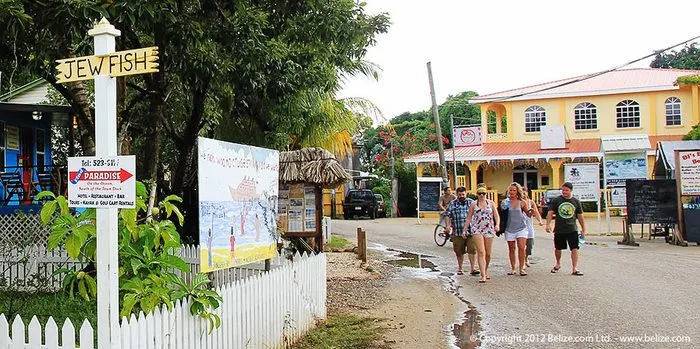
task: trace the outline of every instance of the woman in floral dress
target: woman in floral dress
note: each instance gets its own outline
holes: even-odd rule
[[[471,227],[470,232],[477,249],[478,262],[481,276],[480,283],[486,282],[490,277],[488,273],[488,267],[491,257],[492,245],[495,234],[499,229],[500,219],[496,206],[494,202],[486,198],[487,191],[484,186],[480,186],[477,190],[477,200],[473,202],[468,211],[467,221]],[[467,234],[469,234],[469,229],[467,229]]]

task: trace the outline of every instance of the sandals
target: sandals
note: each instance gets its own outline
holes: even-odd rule
[[[486,279],[481,279],[477,282],[482,283],[486,283]]]
[[[458,270],[456,274],[459,275],[464,275],[463,271],[462,270]]]
[[[510,271],[512,272],[508,272],[507,275],[514,275],[517,273],[514,271]]]
[[[526,276],[528,275],[526,271],[524,270],[523,270],[519,272],[519,275],[522,276]]]
[[[473,270],[475,271],[471,271],[470,274],[470,275],[474,276],[475,275],[479,275],[480,273],[480,271],[478,270]]]
[[[570,275],[579,276],[583,276],[584,274],[580,271],[576,270],[578,271],[571,272],[573,273]]]
[[[560,267],[553,267],[550,272],[553,273],[557,273],[559,271]]]

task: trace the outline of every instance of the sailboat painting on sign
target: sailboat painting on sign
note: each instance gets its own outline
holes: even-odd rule
[[[540,130],[541,144],[540,149],[562,149],[566,148],[566,133],[565,129],[563,125],[549,125],[547,126],[542,126]]]

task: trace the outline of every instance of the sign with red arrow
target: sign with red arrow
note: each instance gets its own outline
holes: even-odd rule
[[[68,196],[69,206],[74,207],[117,208],[135,208],[135,156],[130,156],[104,157],[73,157],[68,159]]]

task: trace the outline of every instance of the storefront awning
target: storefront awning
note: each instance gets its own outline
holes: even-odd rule
[[[608,154],[616,153],[647,152],[652,150],[651,144],[648,135],[627,135],[625,136],[603,136],[600,140],[601,143],[600,148],[602,152]]]
[[[691,150],[700,149],[700,140],[690,140],[686,141],[664,141],[658,142],[657,153],[657,162],[662,161],[664,166],[667,170],[674,171],[675,169],[675,156],[674,154],[676,150]]]

